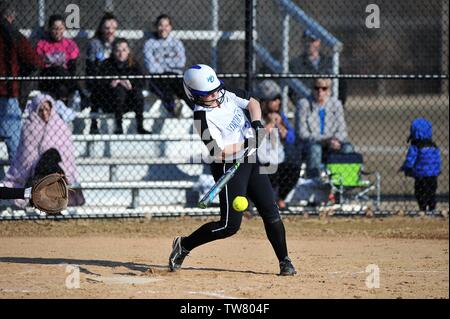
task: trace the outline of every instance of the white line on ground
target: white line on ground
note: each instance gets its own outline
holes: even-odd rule
[[[242,299],[238,297],[228,296],[227,296],[219,292],[198,291],[197,291],[190,291],[187,293],[192,294],[203,295],[217,298],[226,299]]]
[[[380,272],[385,274],[389,274],[410,273],[449,273],[449,270],[411,270],[391,271],[384,271],[380,268]],[[350,275],[361,274],[365,274],[368,272],[362,271],[353,272],[345,271],[334,271],[330,272],[324,271],[313,271],[311,272],[299,272],[299,275],[310,274],[327,274],[331,275],[346,274]]]
[[[129,276],[116,276],[110,277],[98,276],[86,276],[88,279],[99,282],[102,282],[106,284],[127,284],[134,285],[132,284],[142,285],[144,284],[156,282],[164,280],[165,279],[157,278],[148,278]]]

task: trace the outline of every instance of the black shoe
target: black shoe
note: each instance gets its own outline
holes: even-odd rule
[[[120,126],[121,127],[116,127],[114,131],[114,134],[118,134],[119,135],[124,133],[123,130],[124,129]]]
[[[89,134],[95,135],[99,134],[99,129],[97,123],[98,122],[92,122],[90,128]]]
[[[181,237],[176,237],[173,242],[172,248],[173,248],[169,258],[169,268],[172,272],[177,270],[182,267],[181,266],[185,258],[189,253],[190,252],[181,246],[181,241],[183,237],[179,236]]]
[[[140,134],[151,134],[151,132],[143,128],[137,128],[137,133]]]
[[[280,276],[292,276],[296,274],[297,273],[289,257],[286,257],[279,263],[280,267]]]

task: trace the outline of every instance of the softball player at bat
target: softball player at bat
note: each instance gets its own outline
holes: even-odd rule
[[[191,67],[185,71],[183,79],[185,92],[190,101],[195,104],[194,113],[195,126],[211,155],[215,159],[211,165],[211,171],[216,181],[221,177],[232,164],[233,160],[240,158],[249,145],[258,145],[256,131],[264,128],[261,122],[261,111],[259,102],[252,98],[246,98],[224,89],[223,82],[218,79],[214,70],[207,65],[199,64]],[[187,237],[176,237],[173,242],[172,251],[169,258],[169,270],[174,271],[180,268],[185,258],[194,248],[212,241],[229,237],[236,233],[240,229],[243,213],[233,209],[232,201],[237,196],[247,196],[253,201],[263,220],[267,236],[279,261],[281,275],[289,276],[297,273],[288,255],[284,225],[281,219],[268,176],[260,173],[260,166],[256,161],[248,159],[241,164],[240,168],[219,194],[221,216],[219,221],[206,223]]]

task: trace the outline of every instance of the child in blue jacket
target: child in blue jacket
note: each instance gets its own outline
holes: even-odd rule
[[[409,140],[410,144],[405,161],[401,169],[406,175],[415,179],[415,195],[421,211],[432,211],[436,209],[436,193],[438,182],[438,177],[441,171],[441,160],[440,149],[432,140],[432,123],[424,118],[417,118],[411,123]]]

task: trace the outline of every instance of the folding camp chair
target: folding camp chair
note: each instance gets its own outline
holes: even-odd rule
[[[370,201],[369,192],[376,190],[375,200],[374,200],[376,208],[378,209],[380,204],[380,194],[381,180],[379,172],[368,172],[364,171],[363,156],[358,153],[349,153],[345,154],[341,153],[330,153],[327,157],[325,165],[326,171],[334,191],[339,196],[339,200],[341,204],[349,200],[359,201]],[[374,180],[366,179],[362,177],[374,176]]]

